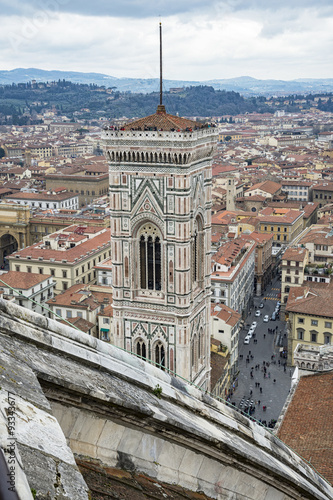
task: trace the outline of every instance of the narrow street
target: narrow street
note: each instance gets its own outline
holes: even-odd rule
[[[277,304],[280,290],[280,281],[275,277],[272,284],[268,286],[262,297],[254,297],[254,307],[245,321],[244,328],[240,333],[239,344],[239,367],[238,384],[231,398],[231,402],[235,403],[236,407],[244,411],[252,403],[253,412],[252,416],[258,420],[265,421],[267,426],[272,419],[277,420],[280,414],[290,389],[293,370],[285,365],[286,359],[280,356],[281,346],[286,345],[286,323],[278,318],[275,322],[271,318]],[[255,336],[251,338],[248,345],[244,344],[244,339],[253,321],[258,322],[255,331]],[[263,319],[265,315],[269,315],[269,321],[264,323]],[[260,310],[260,317],[255,316],[256,310]],[[260,309],[260,303],[264,303],[264,307]]]

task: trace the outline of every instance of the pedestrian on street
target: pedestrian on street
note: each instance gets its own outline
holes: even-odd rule
[[[264,340],[266,336],[266,335],[265,333],[264,336]]]
[[[276,379],[274,379],[273,381],[274,385],[276,383]]]
[[[270,372],[268,372],[268,378],[270,378]]]
[[[260,387],[260,393],[262,393],[262,387]]]
[[[259,407],[261,402],[259,399],[258,402]]]

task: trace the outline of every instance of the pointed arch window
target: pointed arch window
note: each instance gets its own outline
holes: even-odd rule
[[[193,282],[195,282],[201,287],[203,286],[204,270],[204,245],[203,228],[202,223],[200,218],[198,217],[194,224],[194,229],[192,243],[192,276]]]
[[[146,354],[146,344],[143,339],[141,339],[141,338],[137,340],[136,345],[136,355],[140,357],[146,359],[147,355]]]
[[[198,368],[198,338],[197,334],[195,334],[192,339],[191,352],[191,362],[192,370],[193,372],[197,372]]]
[[[155,363],[163,370],[164,370],[166,365],[165,362],[165,351],[163,343],[160,341],[158,341],[155,345],[154,349]]]
[[[146,289],[160,291],[162,286],[162,269],[161,246],[161,239],[156,227],[151,224],[147,224],[142,228],[139,243],[139,250],[140,254],[139,258],[140,264],[140,285],[141,289]]]

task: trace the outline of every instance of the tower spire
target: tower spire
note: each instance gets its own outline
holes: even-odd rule
[[[165,113],[165,107],[163,104],[163,86],[162,67],[162,24],[160,21],[159,26],[159,30],[160,50],[160,97],[159,104],[157,108],[157,113]]]
[[[162,105],[163,103],[163,98],[162,79],[162,24],[160,21],[159,25],[159,29],[160,47],[160,103],[158,104]]]

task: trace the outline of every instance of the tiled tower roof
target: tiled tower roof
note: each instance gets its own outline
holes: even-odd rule
[[[182,131],[191,131],[197,129],[203,128],[208,125],[206,125],[196,121],[187,119],[178,116],[167,114],[164,105],[158,105],[156,113],[136,120],[127,124],[122,128],[125,130],[145,130]]]

